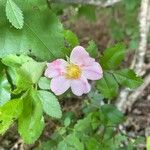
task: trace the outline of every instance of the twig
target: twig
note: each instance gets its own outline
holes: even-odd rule
[[[23,140],[22,139],[18,139],[17,141],[13,146],[13,148],[12,146],[10,150],[14,150],[19,149],[20,150],[24,150],[23,145]]]
[[[141,39],[139,45],[138,54],[136,58],[135,70],[138,75],[143,75],[144,73],[142,69],[142,68],[144,64],[145,56],[147,48],[147,43],[149,27],[149,23],[150,17],[149,19],[150,11],[150,7],[149,0],[142,0],[141,5],[141,10],[139,22],[140,24],[140,37]]]
[[[137,89],[136,90],[136,91],[129,95],[128,100],[125,105],[124,107],[128,109],[128,111],[131,111],[132,107],[132,106],[140,95],[142,94],[140,93],[144,93],[143,92],[148,85],[149,87],[150,81],[150,74],[148,74],[144,79],[144,84],[143,84]]]
[[[136,53],[135,59],[134,59],[131,67],[133,68],[138,75],[143,75],[145,73],[145,69],[143,72],[143,66],[145,66],[145,63],[144,63],[147,47],[147,37],[149,29],[150,23],[150,0],[142,0],[141,2],[141,6],[139,18],[140,30],[140,39],[138,51]],[[121,89],[120,95],[119,95],[117,100],[116,105],[120,111],[125,112],[127,108],[126,102],[129,106],[128,99],[130,92],[130,90],[128,89],[123,89],[122,91]],[[145,84],[146,86],[145,82],[142,86],[142,88]],[[136,91],[135,90],[136,95],[138,95]],[[139,94],[141,91],[138,90]],[[130,104],[130,108],[132,105],[133,104]],[[137,100],[137,97],[136,98]],[[134,101],[135,103],[135,100]]]
[[[119,2],[122,0],[109,0],[105,1],[101,0],[49,0],[49,2],[57,3],[61,3],[76,4],[85,4],[97,6],[104,7],[106,7],[114,5],[114,4]]]

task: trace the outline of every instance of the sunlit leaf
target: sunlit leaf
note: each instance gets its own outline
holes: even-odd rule
[[[15,3],[13,0],[7,0],[6,7],[6,15],[8,19],[13,26],[18,29],[21,29],[23,26],[24,22],[23,18],[23,14],[21,10]]]

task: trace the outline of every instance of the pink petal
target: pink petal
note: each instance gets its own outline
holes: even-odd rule
[[[56,77],[52,79],[50,84],[50,88],[55,94],[56,95],[60,95],[67,91],[69,89],[70,85],[70,80],[68,80],[63,76],[60,76]]]
[[[72,51],[70,57],[70,61],[75,64],[83,66],[81,65],[88,65],[92,64],[95,60],[89,56],[89,55],[86,51],[82,46],[76,46]]]
[[[95,62],[90,66],[86,66],[82,68],[82,73],[84,77],[90,80],[98,80],[102,78],[103,76],[103,72],[101,67],[99,63]]]
[[[71,81],[71,89],[73,93],[74,94],[78,96],[80,96],[87,93],[91,90],[91,86],[90,85],[85,77],[81,77],[80,79],[74,80]]]
[[[58,59],[52,62],[47,64],[47,68],[44,75],[49,78],[55,77],[61,75],[65,72],[65,68],[68,64],[65,60],[61,59]]]

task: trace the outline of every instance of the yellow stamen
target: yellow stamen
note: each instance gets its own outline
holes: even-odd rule
[[[69,64],[71,65],[67,66],[66,71],[67,69],[66,78],[71,79],[78,79],[81,75],[81,68],[80,70],[79,66],[73,64]]]

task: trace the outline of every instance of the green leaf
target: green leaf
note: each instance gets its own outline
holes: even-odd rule
[[[13,67],[19,67],[23,64],[30,61],[32,61],[34,60],[30,57],[26,55],[22,55],[18,56],[13,54],[9,54],[11,55],[8,55],[2,59],[2,63],[6,65],[6,66]]]
[[[150,136],[148,137],[147,138],[146,146],[147,150],[150,150]]]
[[[44,121],[42,115],[43,114],[41,101],[39,99],[35,91],[34,90],[30,90],[30,91],[26,93],[26,95],[23,99],[23,111],[19,118],[18,123],[18,130],[25,143],[30,144],[35,142],[40,136],[43,130],[44,126]]]
[[[100,150],[100,143],[93,137],[88,137],[85,143],[86,147],[87,150]]]
[[[6,7],[6,15],[9,21],[15,28],[20,29],[23,27],[24,21],[23,14],[21,10],[13,1],[14,0],[7,0]]]
[[[88,133],[91,132],[91,128],[92,128],[91,124],[92,120],[91,122],[92,119],[91,118],[92,114],[90,114],[92,113],[88,114],[88,116],[87,116],[82,119],[78,120],[78,121],[75,125],[74,127],[75,131],[76,131],[82,134],[84,133]]]
[[[123,69],[121,70],[115,71],[113,74],[116,79],[118,82],[120,84],[126,87],[132,88],[136,88],[142,84],[143,82],[143,80],[139,77],[137,76],[133,70],[127,69]]]
[[[67,136],[67,138],[66,136],[64,140],[59,143],[57,149],[60,150],[67,150],[65,149],[74,150],[84,150],[84,146],[83,143],[81,143],[77,136],[75,134],[71,134]]]
[[[122,29],[122,24],[118,23],[112,16],[112,19],[110,20],[108,28],[111,30],[110,35],[111,33],[111,38],[114,40],[120,42],[118,41],[123,41],[126,35],[125,35],[123,27]]]
[[[17,78],[16,87],[17,85],[17,90],[21,89],[20,90],[22,91],[26,90],[32,86],[32,85],[37,83],[42,75],[46,64],[45,62],[40,62],[42,63],[34,61],[30,61],[25,63],[20,67],[21,68],[16,69]]]
[[[79,7],[78,12],[78,16],[83,16],[87,19],[91,21],[95,21],[96,19],[96,8],[93,6],[88,5],[84,5],[83,7],[83,5]]]
[[[119,44],[117,44],[113,47],[109,48],[105,50],[103,55],[100,60],[100,64],[101,64],[103,69],[114,69],[118,67],[124,58],[125,54],[125,45],[121,43]]]
[[[86,49],[92,57],[96,58],[98,55],[98,48],[95,42],[91,40],[91,41],[88,42],[88,47]]]
[[[22,53],[31,55],[43,60],[51,60],[60,57],[64,57],[65,55],[65,51],[61,52],[64,47],[64,40],[63,29],[62,25],[55,14],[50,10],[46,7],[46,2],[47,1],[43,2],[40,0],[36,0],[34,1],[28,0],[28,2],[24,1],[21,1],[17,0],[17,3],[24,13],[24,26],[22,30],[18,30],[11,27],[7,20],[4,17],[0,18],[0,50],[0,58],[5,56],[9,54],[22,54]],[[3,3],[1,7],[0,5],[0,10],[2,17],[3,15],[5,16],[4,12]],[[40,3],[44,3],[44,5],[42,4]],[[1,1],[0,4],[1,6]]]
[[[0,134],[6,133],[5,132],[10,126],[13,122],[15,120],[18,118],[22,111],[22,100],[20,99],[13,99],[15,100],[11,100],[4,105],[0,107]]]
[[[69,30],[64,30],[64,33],[65,39],[67,43],[70,48],[71,51],[75,46],[79,45],[79,43],[78,38],[76,34]]]
[[[11,92],[11,87],[7,79],[6,74],[4,71],[1,73],[0,74],[0,106],[4,105],[5,103],[11,99],[11,95],[10,90]]]
[[[106,104],[102,106],[101,107],[100,112],[101,110],[100,115],[102,118],[101,117],[102,122],[108,125],[108,124],[111,125],[116,124],[116,125],[120,123],[124,120],[124,115],[121,113],[123,112],[121,112],[114,106],[110,104]]]
[[[0,59],[0,75],[4,69],[4,65],[2,63]]]
[[[124,0],[125,7],[127,10],[128,11],[135,11],[136,7],[140,4],[140,0],[131,0],[133,1],[129,0]]]
[[[51,140],[48,140],[48,141],[40,143],[38,146],[39,147],[37,147],[32,150],[56,150],[56,145],[57,145],[55,141]]]
[[[46,91],[39,90],[38,93],[39,99],[41,100],[43,107],[45,113],[52,117],[57,118],[61,118],[62,114],[61,108],[57,98],[51,93]]]
[[[49,79],[45,77],[41,77],[39,80],[38,84],[39,88],[43,90],[47,90],[50,89],[50,80]]]
[[[118,93],[118,84],[112,74],[108,73],[104,73],[103,78],[97,82],[97,88],[102,94],[105,98],[107,98],[111,99],[117,95]]]
[[[26,63],[25,63],[20,67],[19,72],[26,73],[24,74],[28,75],[29,78],[31,82],[35,84],[36,83],[40,80],[39,79],[43,73],[44,69],[46,65],[46,63],[45,62],[41,62],[31,61]]]

